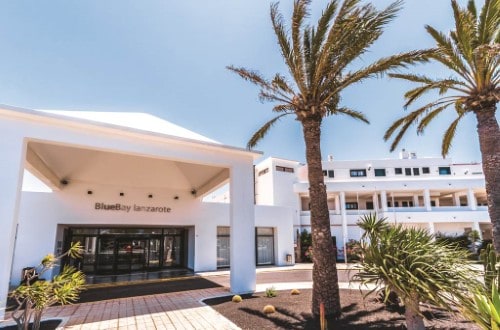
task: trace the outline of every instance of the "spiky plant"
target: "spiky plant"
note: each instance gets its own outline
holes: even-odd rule
[[[272,25],[277,38],[281,54],[288,69],[288,76],[277,73],[270,81],[257,72],[239,67],[229,66],[228,69],[260,87],[260,100],[274,103],[273,111],[277,116],[265,123],[250,139],[247,146],[251,149],[267,134],[271,127],[284,117],[291,115],[301,124],[306,148],[306,160],[308,169],[313,255],[313,285],[312,314],[319,316],[319,305],[323,302],[328,317],[338,317],[341,312],[337,273],[335,262],[336,257],[331,238],[330,221],[326,193],[322,171],[320,140],[321,140],[321,124],[324,119],[344,115],[363,122],[369,123],[364,114],[348,107],[340,105],[342,91],[354,84],[396,68],[404,67],[409,64],[426,59],[426,51],[404,53],[384,58],[356,70],[350,65],[361,57],[383,33],[383,29],[395,16],[402,3],[398,0],[385,9],[379,11],[371,4],[365,4],[360,0],[329,0],[315,27],[305,22],[309,15],[310,0],[295,0],[291,23],[291,28],[289,33],[276,3],[272,4],[270,10]]]
[[[49,254],[43,258],[38,267],[33,271],[27,274],[23,284],[12,291],[9,295],[16,300],[18,306],[12,314],[12,317],[20,330],[26,330],[31,329],[36,330],[40,329],[40,324],[42,315],[46,308],[55,304],[68,304],[78,300],[79,294],[83,289],[85,282],[85,275],[73,267],[69,266],[64,267],[61,273],[57,275],[51,280],[38,281],[39,277],[56,266],[61,259],[67,256],[71,258],[80,258],[82,251],[82,245],[78,242],[72,244],[69,250],[61,255],[57,256]],[[29,326],[32,319],[32,327]]]
[[[449,309],[458,302],[467,301],[467,286],[474,289],[482,287],[476,279],[477,273],[467,259],[467,252],[444,242],[437,242],[425,229],[411,228],[405,228],[400,225],[394,226],[384,225],[385,220],[376,222],[365,219],[360,220],[359,225],[372,233],[364,236],[363,252],[364,258],[360,266],[360,271],[354,276],[362,281],[362,285],[373,284],[374,288],[371,292],[382,289],[387,299],[391,291],[396,293],[405,306],[406,325],[409,330],[421,330],[425,329],[422,315],[420,311],[420,303],[425,302]],[[381,229],[375,231],[375,226]]]
[[[390,150],[395,149],[412,124],[417,124],[417,133],[421,134],[435,118],[448,109],[455,113],[456,118],[445,131],[440,149],[444,158],[449,152],[459,123],[466,115],[475,115],[477,122],[477,129],[482,157],[482,164],[485,177],[489,213],[493,228],[495,250],[500,253],[500,131],[496,116],[496,105],[500,99],[500,0],[486,0],[480,13],[476,10],[475,1],[469,0],[466,8],[461,8],[455,0],[451,0],[456,28],[447,35],[430,26],[426,26],[426,30],[437,43],[431,58],[446,68],[452,75],[445,78],[434,78],[417,74],[390,74],[391,77],[410,81],[419,85],[405,93],[406,102],[404,106],[407,109],[429,92],[436,92],[439,96],[436,100],[419,107],[407,115],[394,122],[384,135],[385,141],[394,137]]]

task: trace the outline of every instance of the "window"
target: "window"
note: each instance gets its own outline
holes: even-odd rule
[[[294,173],[294,169],[289,167],[280,166],[276,166],[276,171],[281,172]]]
[[[436,202],[435,201],[431,201],[431,207],[435,207],[436,206]]]
[[[413,168],[413,175],[417,176],[421,174],[420,173],[419,168]]]
[[[269,172],[269,168],[265,168],[265,169],[258,172],[258,176],[261,176]]]
[[[428,167],[423,167],[422,169],[422,173],[425,174],[429,174],[430,172],[430,168]]]
[[[256,227],[256,265],[270,265],[274,264],[274,229],[269,227]]]
[[[372,210],[374,209],[374,205],[373,202],[366,202],[366,209],[368,210]]]
[[[394,202],[394,207],[399,207],[399,202],[397,201]]]
[[[401,175],[402,173],[402,168],[395,168],[395,174],[397,175]]]
[[[385,176],[386,176],[386,170],[384,169],[375,169],[374,172],[376,177]]]
[[[407,176],[411,176],[412,175],[411,168],[405,168],[405,175]]]
[[[353,177],[366,177],[366,170],[364,169],[353,169],[351,170],[350,171],[350,176]]]
[[[322,171],[324,177],[328,176],[327,175],[327,171],[325,170]]]
[[[408,202],[406,201],[402,201],[402,207],[408,207]]]
[[[230,227],[217,227],[217,268],[225,268],[230,266]]]
[[[451,175],[451,171],[450,167],[439,167],[439,175]]]
[[[330,178],[334,178],[334,170],[328,170],[328,177]]]
[[[346,205],[346,210],[357,210],[358,208],[358,203],[356,202],[346,202],[345,207]]]

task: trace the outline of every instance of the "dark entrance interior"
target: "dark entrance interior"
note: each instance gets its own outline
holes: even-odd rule
[[[75,260],[67,260],[66,262],[78,268],[87,274],[122,274],[146,271],[154,271],[172,268],[185,268],[187,264],[187,230],[183,228],[128,228],[68,228],[65,237],[65,245],[67,249],[72,242],[80,242],[84,249],[82,258]]]

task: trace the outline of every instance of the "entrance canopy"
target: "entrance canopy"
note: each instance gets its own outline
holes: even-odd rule
[[[133,155],[93,149],[87,149],[71,146],[43,142],[29,141],[27,147],[26,168],[37,177],[54,190],[63,189],[65,185],[77,183],[84,184],[100,184],[113,185],[125,188],[166,188],[183,191],[187,191],[197,196],[202,196],[225,184],[229,179],[229,172],[227,168],[191,163],[180,161],[155,158],[138,155]]]

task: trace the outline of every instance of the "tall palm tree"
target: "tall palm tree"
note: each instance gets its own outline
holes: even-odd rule
[[[446,109],[456,112],[456,118],[446,130],[443,137],[441,150],[443,157],[448,154],[460,120],[470,113],[476,116],[483,170],[485,176],[489,215],[493,226],[494,245],[496,251],[500,253],[500,131],[496,116],[496,105],[500,99],[500,0],[487,0],[478,16],[474,1],[470,0],[466,8],[459,7],[456,0],[452,0],[451,4],[454,12],[455,28],[448,36],[429,26],[425,28],[437,44],[430,58],[441,64],[453,73],[452,77],[436,79],[416,74],[390,74],[391,77],[407,80],[421,85],[405,93],[406,102],[404,108],[408,107],[428,92],[437,91],[439,95],[438,99],[422,106],[394,122],[383,136],[386,141],[395,134],[391,147],[391,151],[395,149],[403,136],[412,124],[417,124],[417,133],[422,133],[431,121]]]
[[[302,125],[308,169],[313,253],[313,286],[312,311],[314,315],[319,315],[320,302],[324,304],[327,317],[338,317],[341,311],[334,249],[331,237],[329,212],[322,170],[320,142],[322,120],[327,117],[338,115],[346,115],[363,122],[369,123],[363,113],[339,105],[341,91],[353,84],[395,68],[404,67],[417,61],[425,59],[426,51],[420,51],[400,54],[381,59],[372,64],[354,71],[348,71],[346,67],[362,55],[381,36],[383,29],[395,16],[401,3],[399,0],[380,12],[371,4],[362,5],[360,0],[330,0],[315,26],[306,25],[304,21],[308,17],[310,0],[295,0],[292,18],[290,35],[285,25],[283,17],[278,11],[278,3],[271,4],[271,19],[281,52],[293,82],[288,81],[286,77],[278,73],[270,81],[255,71],[231,66],[227,68],[260,87],[260,100],[274,102],[273,112],[278,115],[266,123],[252,136],[248,143],[249,148],[254,147],[277,121],[285,116],[292,115]]]

